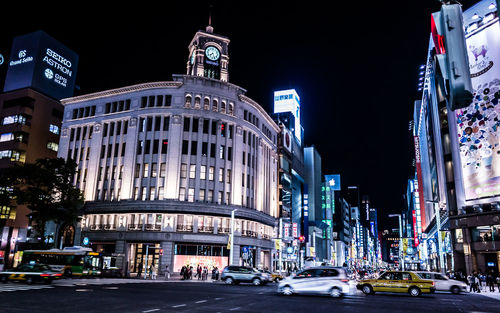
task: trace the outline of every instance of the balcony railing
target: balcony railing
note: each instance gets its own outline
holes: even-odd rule
[[[230,228],[226,228],[218,227],[218,231],[216,231],[220,234],[226,234],[230,233]]]
[[[145,230],[152,231],[161,231],[161,225],[153,224],[146,224],[145,226]]]
[[[198,231],[201,232],[213,232],[214,228],[215,227],[209,226],[202,226],[198,228]]]
[[[127,228],[130,231],[142,230],[142,224],[129,224]]]

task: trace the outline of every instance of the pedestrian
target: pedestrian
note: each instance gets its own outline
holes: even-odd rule
[[[476,292],[479,293],[481,293],[481,286],[479,275],[476,275],[474,278]]]
[[[138,267],[138,271],[137,278],[139,278],[140,280],[142,273],[143,265],[141,262]]]
[[[495,284],[493,273],[489,272],[486,277],[486,283],[489,288],[490,293],[495,291],[494,282]]]
[[[185,278],[186,266],[182,266],[180,273],[181,279],[182,280],[186,279]]]
[[[197,272],[195,276],[196,278],[197,276],[199,281],[201,279],[202,269],[202,268],[199,264],[197,267]]]
[[[150,269],[151,273],[151,278],[152,280],[156,280],[157,278],[157,273],[155,267],[152,265]]]
[[[215,280],[218,281],[219,279],[219,272],[218,267],[215,267]]]
[[[167,263],[165,270],[165,280],[168,280],[170,277],[170,273],[169,266]]]
[[[500,273],[496,278],[496,282],[499,293],[500,293]]]
[[[208,268],[205,266],[203,270],[203,277],[204,279],[202,280],[207,280],[208,278]]]
[[[475,280],[473,275],[471,274],[470,273],[467,277],[467,281],[469,285],[469,292],[471,292],[475,291]]]
[[[191,265],[189,268],[188,275],[188,277],[191,281],[192,279],[193,268]]]

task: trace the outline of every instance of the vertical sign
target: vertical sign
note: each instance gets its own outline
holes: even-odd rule
[[[420,202],[421,222],[422,229],[424,229],[427,225],[426,226],[425,213],[424,215],[425,209],[425,204],[424,199],[423,188],[420,188],[423,186],[422,173],[421,163],[420,146],[419,138],[418,136],[414,136],[415,153],[416,167],[417,175],[418,189]]]
[[[284,238],[286,239],[290,237],[289,226],[291,226],[287,223],[282,224],[284,225]]]
[[[297,223],[293,223],[292,226],[293,224],[292,229],[293,229],[292,232],[293,238],[298,238],[298,227]]]
[[[302,224],[303,234],[304,236],[306,241],[308,241],[308,223],[309,225],[308,216],[308,185],[304,183],[303,207],[303,226]]]

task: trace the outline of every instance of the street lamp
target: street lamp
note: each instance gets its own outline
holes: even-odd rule
[[[229,265],[233,265],[233,253],[234,235],[234,214],[237,209],[233,209],[231,213],[231,225],[230,250],[230,256]]]
[[[400,240],[399,247],[399,257],[401,266],[401,270],[404,270],[404,254],[402,250],[403,248],[403,237],[401,219],[401,214],[389,214],[388,217],[398,217],[399,225]]]
[[[440,212],[440,203],[436,201],[431,201],[427,200],[424,202],[431,203],[433,206],[435,211],[436,221],[436,229],[438,236],[438,247],[439,261],[439,265],[441,273],[445,273],[444,265],[444,261],[442,245],[441,225]]]

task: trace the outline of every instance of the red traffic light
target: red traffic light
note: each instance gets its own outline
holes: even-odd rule
[[[305,240],[305,237],[302,235],[300,237],[299,235],[299,240],[302,244]]]
[[[163,251],[162,247],[159,251],[159,255],[162,256],[163,255]]]

